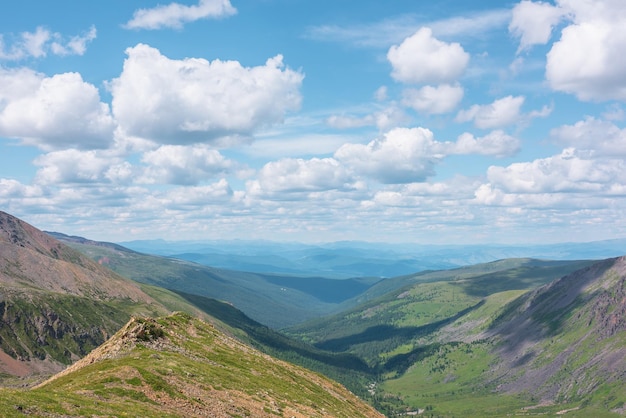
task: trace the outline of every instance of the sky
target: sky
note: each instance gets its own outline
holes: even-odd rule
[[[182,0],[170,3],[153,0],[23,0],[2,5],[0,16],[0,209],[23,219],[41,229],[115,242],[143,239],[190,240],[262,240],[312,242],[357,241],[442,244],[582,242],[626,237],[626,3],[622,0],[484,1],[360,0]]]

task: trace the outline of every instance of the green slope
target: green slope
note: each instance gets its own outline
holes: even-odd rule
[[[198,416],[225,417],[247,416],[262,417],[288,416],[299,417],[380,417],[381,415],[341,386],[319,375],[293,365],[273,359],[223,334],[207,323],[181,313],[155,320],[145,319],[133,319],[109,341],[71,368],[35,389],[29,390],[0,389],[0,408],[5,416],[104,416],[183,417]]]
[[[507,291],[524,291],[549,282],[570,272],[593,263],[589,261],[556,262],[524,259],[513,259],[450,270],[423,273],[387,280],[372,287],[361,297],[365,302],[332,316],[318,319],[287,329],[287,334],[329,350],[340,352],[351,352],[363,357],[373,366],[395,354],[404,354],[424,344],[432,341],[434,333],[467,313],[482,307],[491,295]]]
[[[577,417],[600,417],[623,416],[626,410],[626,261],[622,258],[603,261],[554,281],[533,291],[526,293],[481,319],[467,315],[445,328],[437,347],[412,365],[406,372],[388,376],[380,390],[396,394],[415,409],[426,409],[434,415],[457,416],[563,415]],[[451,341],[462,334],[469,342]],[[464,328],[472,330],[463,334],[457,332]]]
[[[381,279],[371,278],[347,279],[331,279],[315,277],[297,277],[261,274],[233,271],[213,268],[182,260],[138,253],[114,244],[96,242],[76,237],[69,237],[56,233],[55,237],[123,276],[139,282],[175,290],[230,302],[250,317],[273,328],[281,328],[332,312],[344,301],[359,295]]]

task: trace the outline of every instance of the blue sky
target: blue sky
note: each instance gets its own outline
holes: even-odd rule
[[[110,241],[141,239],[260,239],[314,242],[349,240],[450,244],[565,242],[626,237],[626,112],[626,4],[622,0],[490,1],[423,1],[187,0],[169,4],[150,0],[128,1],[24,0],[3,6],[0,16],[0,208],[41,228]]]

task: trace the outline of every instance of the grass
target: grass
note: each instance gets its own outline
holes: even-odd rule
[[[164,331],[162,337],[155,336],[148,341],[136,337],[134,345],[121,345],[121,351],[113,351],[97,361],[82,367],[32,390],[0,389],[0,408],[5,416],[19,416],[24,413],[36,415],[93,416],[186,416],[197,407],[206,411],[226,409],[233,416],[259,416],[255,411],[269,411],[266,415],[278,414],[289,409],[307,411],[306,415],[321,416],[326,413],[339,417],[355,417],[372,415],[372,410],[337,384],[306,370],[270,358],[224,335],[210,325],[182,313],[147,323]],[[115,338],[123,338],[122,330]]]

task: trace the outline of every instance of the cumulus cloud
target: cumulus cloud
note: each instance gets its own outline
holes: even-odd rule
[[[143,183],[194,185],[213,177],[228,173],[235,165],[232,161],[228,160],[216,150],[203,146],[187,146],[165,145],[153,151],[145,153],[142,158],[142,162],[148,165],[138,182]]]
[[[556,128],[551,131],[551,136],[560,143],[568,147],[573,147],[578,150],[590,152],[595,157],[626,157],[626,129],[621,129],[611,122],[600,120],[590,117],[578,122],[573,125],[566,125]]]
[[[626,61],[623,57],[623,52],[626,48],[626,33],[623,29],[626,25],[626,3],[618,0],[597,1],[592,4],[578,1],[566,1],[561,2],[567,6],[573,16],[573,23],[562,30],[561,39],[553,45],[547,56],[546,77],[551,87],[555,90],[574,94],[581,100],[589,101],[606,100],[626,100]]]
[[[336,160],[332,158],[315,158],[307,160],[286,158],[273,162],[267,163],[259,172],[257,180],[249,182],[247,186],[248,192],[253,195],[283,193],[316,192],[331,190],[350,190],[354,188],[354,181],[345,168]]]
[[[281,55],[268,59],[265,65],[248,68],[235,61],[208,60],[191,58],[180,60],[173,60],[164,56],[156,49],[146,45],[140,44],[128,50],[122,74],[108,85],[113,96],[112,105],[113,112],[125,134],[151,140],[163,144],[186,144],[214,142],[225,138],[251,135],[256,129],[283,121],[286,112],[298,109],[301,102],[300,88],[304,75],[284,67]]]
[[[445,157],[451,155],[481,155],[492,156],[500,158],[514,155],[519,149],[520,145],[519,140],[500,131],[494,131],[483,137],[477,138],[468,133],[461,134],[456,141],[436,141],[432,132],[426,128],[395,128],[378,138],[365,145],[361,144],[345,144],[335,152],[335,158],[360,175],[373,178],[384,184],[403,184],[424,181],[435,174],[435,166]]]
[[[130,29],[145,29],[180,28],[186,23],[195,21],[200,19],[229,17],[238,11],[231,5],[230,0],[200,0],[198,5],[188,6],[173,2],[167,5],[160,5],[156,7],[148,9],[140,9],[135,11],[131,20],[125,24],[125,28]]]
[[[84,55],[87,47],[87,43],[96,39],[97,33],[95,26],[92,26],[86,34],[78,36],[71,37],[71,39],[65,43],[58,39],[51,43],[51,49],[54,54],[63,56],[68,55]]]
[[[500,130],[496,130],[482,137],[477,138],[473,135],[469,133],[465,133],[459,136],[456,142],[449,144],[447,154],[472,154],[494,156],[499,158],[512,156],[518,152],[520,148],[520,140],[509,135]]]
[[[0,60],[15,61],[25,59],[30,57],[37,58],[45,57],[50,52],[55,55],[65,56],[68,55],[82,55],[86,52],[87,44],[95,39],[97,35],[96,26],[92,26],[87,33],[80,35],[70,37],[69,40],[64,36],[57,32],[52,32],[41,26],[36,28],[35,32],[23,32],[14,38],[10,45],[5,44],[4,36],[0,35]]]
[[[33,186],[25,185],[16,180],[12,179],[8,179],[0,178],[0,198],[6,199],[17,198],[26,198],[39,196],[42,194],[42,190],[40,186],[36,185]]]
[[[468,109],[460,111],[457,115],[455,120],[458,122],[466,122],[473,121],[476,126],[482,129],[497,128],[502,127],[516,123],[521,119],[521,107],[526,99],[522,96],[506,96],[487,105],[473,105]]]
[[[469,54],[465,52],[461,45],[457,43],[445,43],[433,37],[431,28],[423,27],[414,34],[406,39],[399,45],[392,46],[387,53],[387,58],[392,66],[392,78],[404,83],[448,83],[457,79],[464,71],[469,61]]]
[[[463,97],[465,91],[458,83],[454,85],[444,84],[435,87],[431,86],[425,86],[419,89],[406,89],[403,93],[403,104],[412,108],[419,112],[430,114],[441,114],[450,112],[459,104]]]
[[[557,0],[555,6],[541,2],[522,1],[513,10],[513,17],[509,27],[510,31],[521,39],[518,52],[534,45],[547,43],[554,28],[561,22],[565,22],[565,27],[561,30],[560,39],[552,45],[547,55],[546,68],[546,78],[551,88],[558,91],[574,94],[581,100],[588,101],[615,100],[626,100],[626,79],[622,76],[626,71],[626,60],[622,58],[626,45],[626,34],[623,29],[626,25],[626,3],[620,0],[599,0],[592,2],[577,0]]]
[[[84,151],[73,149],[49,152],[34,159],[34,165],[42,167],[37,172],[35,179],[37,184],[50,185],[70,183],[127,183],[133,178],[133,171],[129,162],[103,155],[96,150]]]
[[[88,149],[108,147],[112,143],[115,126],[107,104],[101,102],[98,90],[95,86],[84,81],[79,73],[65,73],[48,77],[29,69],[0,69],[0,135],[9,138],[19,138],[24,144],[34,145],[46,150],[66,148]]]
[[[204,207],[209,205],[222,204],[229,201],[233,198],[234,193],[227,180],[221,179],[215,183],[201,186],[196,186],[180,187],[167,191],[162,198],[164,204],[170,208],[174,207],[184,209],[188,207],[196,207],[200,206]]]
[[[382,183],[406,183],[418,181],[423,181],[434,174],[434,166],[441,156],[434,155],[433,148],[435,143],[433,134],[430,130],[423,128],[397,128],[388,132],[381,138],[373,140],[368,145],[356,144],[345,144],[335,152],[335,158],[362,175],[375,178]]]
[[[484,190],[498,190],[504,193],[549,193],[600,192],[609,190],[612,184],[621,184],[626,172],[626,167],[622,159],[608,159],[600,160],[587,158],[583,155],[578,154],[574,148],[566,148],[561,154],[528,162],[515,163],[506,167],[492,166],[488,169],[487,176],[490,186]]]
[[[519,3],[513,8],[511,21],[509,25],[509,31],[514,35],[520,39],[520,44],[518,49],[518,53],[535,45],[548,43],[554,29],[564,16],[565,12],[562,8],[543,2],[534,2],[526,0]]]

